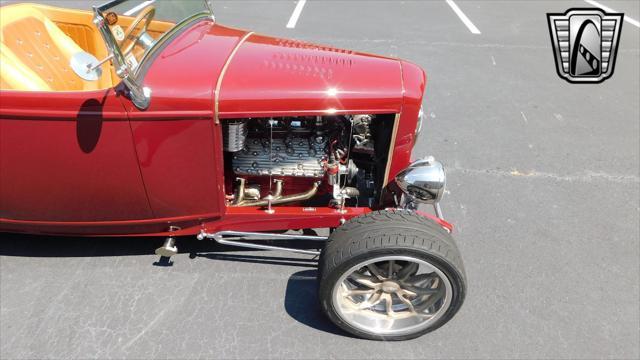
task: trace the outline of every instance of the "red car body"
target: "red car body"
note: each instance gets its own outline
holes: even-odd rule
[[[223,230],[260,231],[338,226],[342,221],[372,211],[366,207],[348,207],[342,211],[329,207],[305,208],[297,206],[281,207],[271,215],[256,207],[230,207],[225,205],[225,184],[220,120],[226,118],[340,114],[397,114],[384,183],[391,181],[398,172],[409,165],[426,79],[421,68],[405,61],[266,36],[222,26],[209,19],[195,23],[172,40],[150,63],[144,76],[144,85],[154,91],[148,109],[140,110],[118,89],[70,92],[29,92],[6,90],[0,91],[0,231],[52,234],[104,236],[166,235],[170,225],[181,228],[173,235],[184,235]]]
[[[411,162],[411,154],[425,114],[421,105],[426,82],[424,70],[406,61],[256,34],[215,23],[210,2],[202,1],[200,10],[175,23],[165,19],[166,14],[199,2],[133,2],[113,0],[88,12],[23,3],[1,8],[0,21],[0,231],[77,236],[165,236],[164,244],[154,251],[164,265],[177,253],[176,236],[195,235],[198,240],[211,239],[220,244],[262,250],[277,250],[318,256],[318,296],[322,309],[331,321],[351,335],[374,340],[408,340],[438,328],[451,319],[465,300],[466,278],[459,252],[439,205],[445,191],[446,175],[443,165],[430,156]],[[316,240],[317,247],[306,249],[265,244],[262,240]],[[329,228],[329,236],[289,231],[312,228]],[[417,210],[419,204],[432,204],[435,216]]]

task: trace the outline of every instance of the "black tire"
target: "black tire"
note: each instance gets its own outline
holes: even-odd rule
[[[451,319],[460,308],[464,300],[466,291],[466,276],[459,251],[451,235],[434,221],[410,211],[398,210],[386,210],[373,212],[350,220],[330,234],[326,247],[320,255],[319,266],[319,299],[323,310],[332,322],[345,331],[358,337],[375,340],[395,341],[416,338],[441,326]],[[426,328],[412,333],[400,335],[382,335],[356,328],[340,317],[334,305],[333,292],[336,283],[345,272],[364,261],[389,255],[408,256],[428,262],[445,274],[451,284],[452,292],[451,302],[446,312]]]

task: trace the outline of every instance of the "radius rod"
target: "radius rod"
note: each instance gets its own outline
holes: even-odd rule
[[[203,230],[197,236],[198,241],[207,238],[212,239],[218,243],[225,245],[264,250],[278,250],[311,255],[319,255],[321,251],[276,246],[260,244],[252,242],[246,242],[244,241],[257,240],[301,240],[326,241],[328,238],[324,236],[298,235],[294,234],[284,234],[268,233],[250,232],[228,231],[222,231],[214,233],[208,233]]]

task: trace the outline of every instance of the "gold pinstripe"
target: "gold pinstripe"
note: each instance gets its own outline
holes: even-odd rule
[[[215,112],[214,116],[215,124],[219,124],[219,98],[221,86],[226,72],[228,67],[236,53],[240,47],[246,40],[250,36],[255,32],[249,32],[243,36],[243,37],[234,48],[229,56],[222,69],[216,85],[215,94],[214,112]]]

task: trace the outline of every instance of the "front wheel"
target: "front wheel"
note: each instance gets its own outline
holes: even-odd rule
[[[466,289],[465,273],[459,252],[450,234],[434,222],[413,212],[399,211],[379,211],[352,219],[334,231],[320,257],[319,270],[319,295],[322,308],[328,317],[340,328],[359,337],[377,340],[404,340],[414,338],[440,327],[453,317],[463,303]]]

